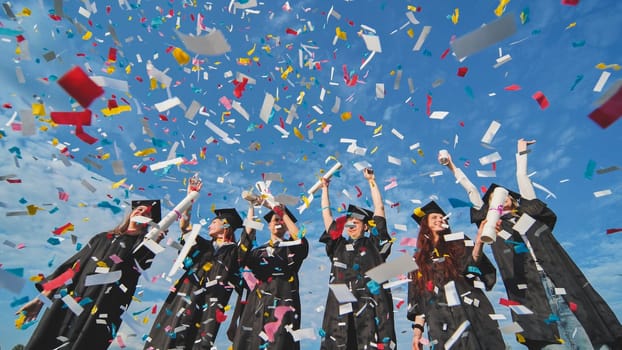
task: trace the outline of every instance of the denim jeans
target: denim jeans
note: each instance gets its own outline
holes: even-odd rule
[[[609,350],[608,345],[604,345],[595,349],[590,340],[583,327],[570,309],[567,303],[561,295],[555,295],[554,290],[555,286],[549,277],[542,273],[542,282],[553,314],[560,318],[556,323],[560,333],[560,337],[564,340],[564,344],[551,344],[542,348],[542,350]]]

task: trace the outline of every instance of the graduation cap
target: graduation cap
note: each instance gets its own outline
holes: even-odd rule
[[[271,221],[272,217],[275,213],[272,209],[271,211],[267,213],[264,217],[264,218],[268,223]],[[293,214],[286,208],[288,207],[283,207],[288,216],[289,216],[295,224],[297,222],[297,220]]]
[[[132,210],[133,210],[140,206],[145,206],[149,208],[150,217],[154,223],[159,223],[161,220],[161,204],[160,200],[131,200],[131,206]]]
[[[231,226],[228,226],[234,230],[234,231],[239,228],[243,226],[243,221],[239,214],[235,208],[224,208],[220,209],[215,209],[216,217],[227,221],[225,222]]]
[[[410,216],[421,226],[421,221],[426,215],[434,213],[441,214],[446,217],[446,214],[435,201],[431,201],[422,207],[419,207],[413,210],[413,214]]]
[[[347,215],[348,217],[352,217],[360,220],[365,223],[368,223],[373,217],[373,212],[367,209],[359,207],[355,205],[349,204],[347,210]]]
[[[482,198],[486,206],[488,204],[490,197],[493,193],[495,188],[500,187],[501,187],[505,188],[505,187],[499,185],[495,183],[492,183],[488,188],[486,192]],[[518,201],[521,197],[521,195],[506,188],[511,197]]]

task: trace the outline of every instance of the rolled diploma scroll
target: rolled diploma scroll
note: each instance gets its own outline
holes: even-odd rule
[[[333,176],[335,172],[342,168],[342,163],[338,162],[321,177],[324,179],[329,179]],[[308,190],[308,194],[311,196],[312,195],[318,190],[321,188],[322,184],[322,179],[320,179]]]
[[[324,179],[329,179],[333,176],[335,172],[341,169],[342,165],[341,163],[337,161],[338,162],[332,166],[322,177]],[[313,199],[313,194],[321,188],[322,184],[322,179],[320,179],[307,191],[310,204]],[[299,213],[301,213],[307,208],[304,204],[297,209],[299,209]]]
[[[192,191],[170,211],[163,217],[159,223],[151,228],[149,232],[145,235],[144,240],[135,250],[135,252],[143,245],[145,245],[156,254],[160,252],[153,249],[152,244],[145,244],[145,241],[151,240],[158,234],[163,231],[167,230],[171,224],[178,220],[179,216],[183,212],[187,210],[193,203],[195,199],[199,197],[199,192],[195,191]]]
[[[493,192],[492,196],[486,217],[487,221],[483,228],[481,238],[482,242],[488,244],[492,244],[496,239],[497,234],[496,231],[496,224],[499,219],[501,215],[502,209],[508,195],[508,191],[502,187],[496,187]]]
[[[202,225],[198,224],[193,224],[192,230],[188,233],[184,239],[185,241],[184,245],[180,251],[176,260],[172,266],[168,274],[168,277],[172,277],[178,270],[178,269],[182,267],[185,260],[190,250],[194,245],[196,243],[196,239],[201,229]]]

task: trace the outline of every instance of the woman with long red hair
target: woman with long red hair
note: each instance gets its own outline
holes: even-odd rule
[[[446,222],[446,213],[433,201],[420,208],[416,208],[412,217],[420,226],[416,252],[414,257],[419,269],[411,272],[408,294],[408,304],[407,318],[414,322],[412,350],[422,350],[424,325],[428,324],[428,341],[435,344],[435,349],[496,350],[506,348],[496,322],[489,315],[495,313],[491,304],[484,293],[484,289],[489,290],[494,286],[496,279],[496,270],[488,258],[482,254],[481,225],[474,242],[460,233],[452,233]]]

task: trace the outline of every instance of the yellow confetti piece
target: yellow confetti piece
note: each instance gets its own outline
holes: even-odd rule
[[[348,111],[347,112],[343,112],[341,115],[341,119],[342,121],[346,121],[350,119],[351,119],[352,115],[352,113]]]
[[[179,65],[185,65],[189,63],[190,61],[190,57],[185,51],[178,47],[177,47],[173,49],[172,54],[175,59]]]
[[[112,65],[108,66],[107,65],[106,72],[106,73],[110,75],[114,73],[116,71],[116,67]]]
[[[20,313],[15,321],[15,327],[18,329],[22,329],[23,325],[25,321],[26,315],[23,311],[22,313]]]
[[[206,262],[202,267],[203,270],[207,272],[207,271],[211,270],[211,269],[213,265],[211,262]]]
[[[143,317],[142,323],[144,324],[148,324],[149,322],[149,317],[145,316],[146,317]]]
[[[116,189],[123,185],[126,182],[127,178],[124,178],[119,181],[112,184],[111,187],[112,189]]]
[[[415,159],[411,158],[411,162],[414,164],[416,164],[417,163]]]
[[[98,267],[107,268],[108,268],[108,266],[105,261],[99,260],[101,261],[99,261],[96,263]]]
[[[36,214],[38,210],[46,210],[43,208],[39,207],[35,205],[28,205],[27,207],[27,211],[30,216],[31,214],[31,216]]]
[[[496,9],[495,8],[494,12],[497,17],[501,17],[505,11],[507,4],[511,1],[509,0],[500,0],[500,2]]]
[[[32,13],[32,11],[28,8],[23,8],[21,12],[20,13],[21,16],[29,17]]]
[[[150,81],[150,90],[154,90],[157,89],[158,83],[156,79],[155,78],[151,78]]]
[[[410,38],[414,38],[415,32],[414,34],[414,30],[411,28],[409,28],[406,33],[407,33],[407,34]]]
[[[253,44],[253,47],[248,51],[247,52],[247,56],[252,56],[255,51],[256,47],[256,44]]]
[[[250,58],[246,57],[242,58],[237,58],[237,64],[245,66],[251,65],[252,64]]]
[[[152,154],[157,153],[157,151],[156,149],[152,147],[153,148],[148,148],[134,152],[134,156],[139,157],[146,156]]]
[[[518,342],[522,344],[524,344],[526,341],[525,337],[521,334],[518,334],[517,332],[516,337]]]
[[[87,31],[82,37],[82,40],[90,40],[92,36],[92,32],[91,31]]]
[[[302,90],[299,94],[299,95],[296,100],[296,103],[299,105],[301,105],[303,101],[305,96],[305,92],[303,91]]]
[[[617,71],[621,69],[622,67],[618,64],[611,64],[599,63],[594,67],[601,70],[608,69],[613,69]]]
[[[97,305],[94,305],[91,310],[91,315],[95,315],[96,314],[98,310]]]
[[[289,280],[287,281],[290,283],[294,282],[295,280],[293,276],[290,276]]]
[[[43,280],[43,276],[39,275],[34,275],[36,276],[32,276],[28,279],[32,282],[35,283],[37,283]]]
[[[417,12],[418,8],[417,7],[412,5],[408,5],[407,8],[409,10],[413,12]]]
[[[376,135],[382,131],[383,126],[382,125],[378,126],[378,127],[374,129],[373,134],[374,135]]]
[[[341,30],[340,27],[336,27],[336,36],[340,39],[345,41],[346,39],[347,41],[347,33]]]
[[[455,7],[454,12],[451,17],[452,22],[454,25],[458,23],[459,19],[459,9]]]
[[[32,114],[36,116],[45,116],[46,114],[44,105],[40,103],[33,103],[32,106]]]
[[[576,22],[573,22],[571,23],[565,28],[566,30],[572,28],[576,26]]]
[[[101,159],[104,160],[106,160],[110,158],[110,153],[106,153],[102,155],[101,154]]]
[[[528,18],[526,13],[524,11],[520,13],[520,16],[521,24],[525,24],[526,23]]]
[[[310,203],[307,197],[303,195],[302,198],[302,200],[305,206],[305,208],[308,208],[310,204]]]
[[[107,117],[120,114],[120,113],[127,112],[131,111],[132,109],[130,105],[123,105],[113,108],[105,108],[101,109],[102,114]]]
[[[300,131],[297,127],[294,127],[294,135],[300,139],[300,140],[304,140],[304,137]]]
[[[380,147],[376,146],[371,150],[370,154],[374,154],[378,149]]]
[[[423,157],[424,155],[424,153],[422,149],[418,149],[417,151],[419,155]]]
[[[290,64],[284,71],[282,70],[281,78],[284,80],[286,80],[288,76],[292,71],[293,73],[293,68]]]

